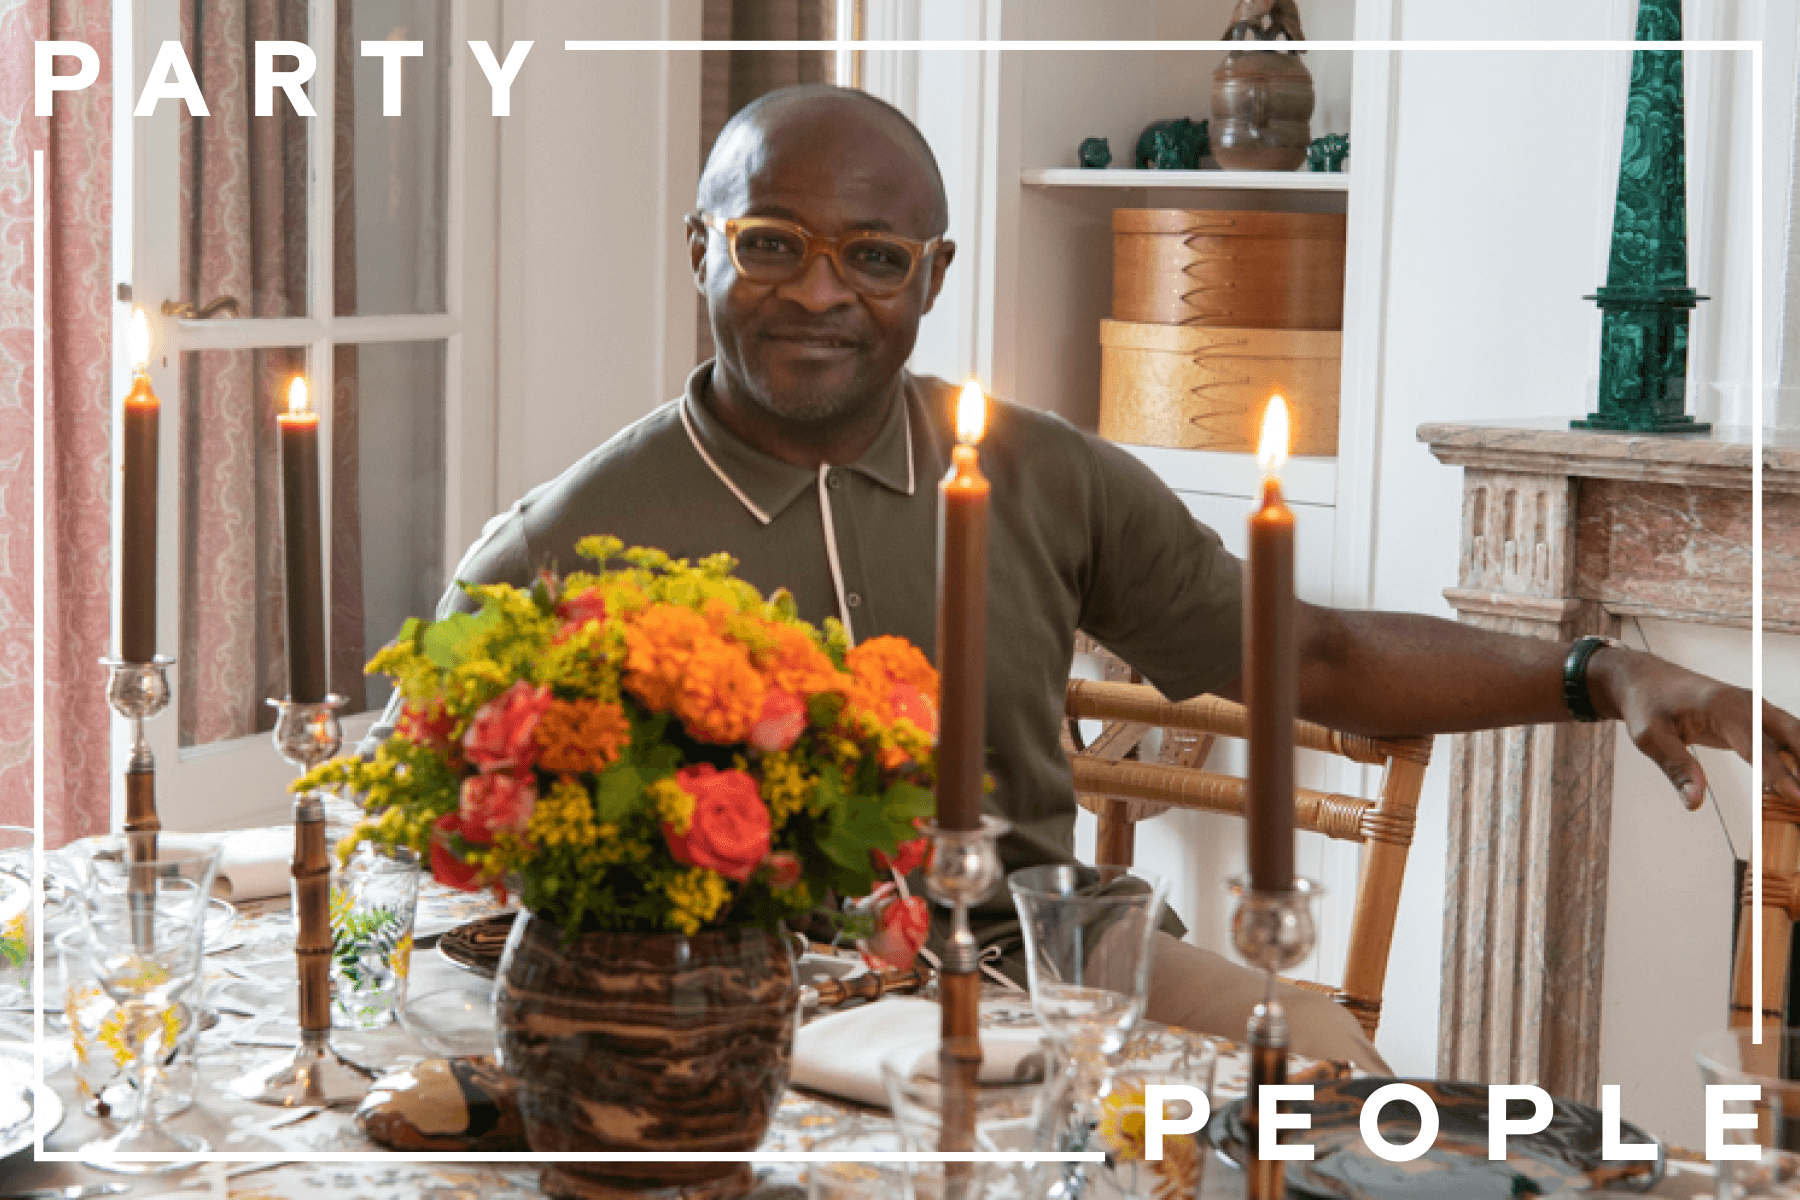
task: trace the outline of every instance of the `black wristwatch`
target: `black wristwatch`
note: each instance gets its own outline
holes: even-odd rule
[[[1618,639],[1594,635],[1588,635],[1577,639],[1573,644],[1565,660],[1563,668],[1563,696],[1570,715],[1577,721],[1594,722],[1602,718],[1593,704],[1587,677],[1588,664],[1593,655],[1603,648],[1625,646]]]

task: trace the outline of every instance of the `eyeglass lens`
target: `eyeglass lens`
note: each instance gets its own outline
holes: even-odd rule
[[[846,283],[856,290],[874,295],[888,295],[897,291],[907,282],[914,268],[914,252],[906,245],[877,233],[848,234],[839,241],[835,256]],[[807,255],[807,238],[800,230],[780,224],[749,223],[738,228],[733,248],[734,261],[746,278],[758,283],[782,283],[796,276],[803,268]]]

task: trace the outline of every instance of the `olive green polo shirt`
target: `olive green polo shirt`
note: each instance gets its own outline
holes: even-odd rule
[[[1047,413],[996,400],[980,448],[981,468],[991,482],[987,732],[995,788],[987,807],[1014,824],[1001,849],[1008,870],[1071,858],[1076,803],[1059,733],[1075,631],[1084,629],[1176,700],[1224,685],[1239,675],[1241,565],[1149,470],[1126,452]],[[703,399],[711,363],[690,375],[685,395],[661,406],[493,519],[456,570],[459,581],[528,583],[543,565],[566,571],[588,566],[573,550],[581,537],[604,533],[690,559],[724,551],[738,559],[741,576],[766,593],[788,587],[809,622],[836,615],[855,639],[898,634],[935,658],[937,482],[949,471],[955,389],[941,380],[909,376],[869,451],[852,464],[811,470],[776,460],[742,442],[711,413]],[[453,586],[440,604],[440,615],[470,602]],[[990,920],[1012,915],[1003,891],[989,902]]]

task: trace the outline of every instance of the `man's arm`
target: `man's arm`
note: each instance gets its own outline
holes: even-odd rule
[[[1344,731],[1375,735],[1442,733],[1569,720],[1562,692],[1562,673],[1568,645],[1510,635],[1422,615],[1340,611],[1299,602],[1295,621],[1299,648],[1299,708],[1303,717]],[[1705,800],[1705,775],[1689,745],[1729,749],[1751,758],[1751,694],[1638,651],[1608,646],[1591,656],[1587,675],[1593,704],[1603,718],[1624,720],[1636,746],[1665,772],[1691,810]],[[1800,803],[1800,720],[1765,701],[1763,763],[1765,785]],[[1240,697],[1241,680],[1221,692]]]

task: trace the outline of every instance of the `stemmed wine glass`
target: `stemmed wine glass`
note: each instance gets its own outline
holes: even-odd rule
[[[1085,1150],[1100,1123],[1106,1101],[1114,1085],[1114,1063],[1146,1009],[1153,939],[1167,887],[1159,877],[1130,868],[1069,863],[1030,867],[1008,876],[1008,886],[1020,914],[1033,1010],[1063,1062],[1064,1110],[1057,1139],[1063,1150]],[[1062,1200],[1084,1196],[1097,1181],[1081,1164],[1072,1164],[1044,1194]]]
[[[183,1002],[199,981],[208,901],[222,851],[219,840],[194,835],[167,833],[130,833],[95,840],[82,862],[82,885],[74,898],[82,919],[80,950],[91,973],[117,1007],[136,1072],[137,1103],[131,1120],[119,1134],[81,1146],[84,1161],[101,1169],[134,1174],[162,1173],[186,1165],[179,1161],[120,1161],[117,1155],[178,1155],[202,1152],[209,1148],[201,1138],[164,1129],[156,1114],[155,1092],[162,1062],[181,1035]]]

